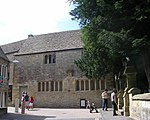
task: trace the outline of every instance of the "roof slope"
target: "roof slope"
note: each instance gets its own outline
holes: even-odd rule
[[[5,59],[3,60],[10,61],[8,59],[1,48],[0,46],[0,58]]]
[[[1,46],[1,47],[5,54],[15,53],[20,54],[29,54],[43,52],[53,51],[64,50],[72,49],[83,48],[83,43],[81,39],[81,34],[80,30],[70,30],[72,31],[67,31],[52,33],[37,35],[36,35],[29,37],[28,38],[21,41],[16,42],[4,45]]]
[[[23,41],[20,41],[8,44],[4,45],[1,46],[1,47],[5,54],[14,53],[20,50],[20,48],[23,44],[25,41],[26,40],[21,40]]]
[[[52,33],[39,35],[36,35],[32,37],[29,37],[24,43],[21,47],[18,54],[27,54],[43,52],[51,51],[64,50],[70,49],[83,48],[83,44],[81,40],[81,34],[79,30],[71,30],[73,31],[68,31]]]

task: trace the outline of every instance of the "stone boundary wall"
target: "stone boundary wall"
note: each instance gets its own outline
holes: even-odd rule
[[[146,94],[142,94],[134,95],[130,100],[130,115],[133,119],[138,120],[150,120],[150,93],[144,93]]]

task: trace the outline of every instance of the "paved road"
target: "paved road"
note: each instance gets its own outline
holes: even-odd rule
[[[25,114],[21,114],[21,112],[20,108],[18,113],[15,113],[15,111],[14,107],[8,107],[8,114],[1,116],[0,115],[0,120],[132,120],[131,118],[122,116],[112,116],[112,110],[110,109],[107,110],[109,111],[105,111],[99,110],[99,113],[93,112],[94,113],[90,113],[88,109],[58,109],[40,108],[35,108],[32,110],[27,111],[26,109]]]

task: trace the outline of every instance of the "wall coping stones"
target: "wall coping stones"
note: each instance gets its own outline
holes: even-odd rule
[[[150,93],[143,93],[145,94],[142,94],[134,95],[132,98],[132,100],[147,101],[150,101]]]

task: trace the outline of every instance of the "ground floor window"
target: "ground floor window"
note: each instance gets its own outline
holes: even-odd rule
[[[106,86],[106,81],[104,80],[76,80],[76,84],[75,85],[76,91],[91,90],[104,90]]]
[[[38,82],[38,92],[44,91],[48,92],[49,91],[63,91],[63,86],[62,81],[49,81],[43,82],[45,81],[41,82]]]

